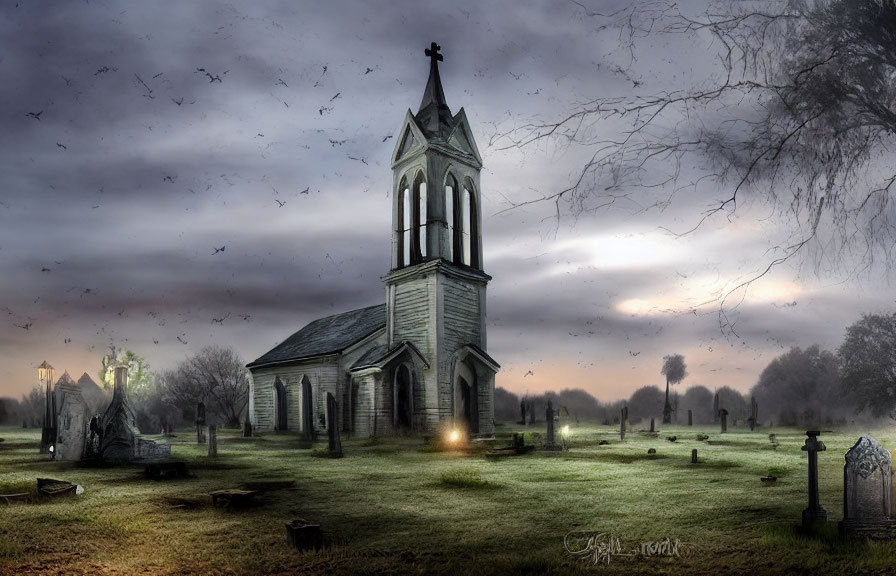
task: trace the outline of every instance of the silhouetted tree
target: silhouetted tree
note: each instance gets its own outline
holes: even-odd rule
[[[628,402],[629,414],[629,421],[633,423],[662,414],[664,398],[662,390],[655,386],[645,386],[638,389],[633,393]]]
[[[45,390],[39,385],[34,385],[27,395],[23,395],[20,405],[22,412],[22,419],[27,423],[29,427],[40,427],[45,414]]]
[[[758,401],[761,412],[782,426],[807,425],[816,425],[830,422],[846,415],[845,398],[841,397],[837,358],[831,352],[820,350],[817,344],[803,350],[796,347],[771,361],[749,393]]]
[[[685,391],[680,402],[680,410],[684,412],[688,410],[692,410],[693,423],[697,425],[704,424],[710,424],[713,420],[712,415],[713,393],[703,385],[692,386]]]
[[[494,419],[498,422],[513,422],[519,420],[519,411],[520,398],[511,392],[501,387],[496,387],[494,393]]]
[[[670,389],[670,384],[673,385],[680,383],[687,375],[686,366],[683,355],[678,354],[668,355],[663,357],[663,365],[660,373],[666,376],[666,383],[665,402],[663,412],[663,423],[667,424],[671,423],[672,406],[669,395]]]
[[[841,367],[841,377],[844,388],[855,401],[859,409],[868,409],[873,417],[886,416],[896,419],[896,313],[888,315],[867,314],[848,328],[845,339],[838,351]]]

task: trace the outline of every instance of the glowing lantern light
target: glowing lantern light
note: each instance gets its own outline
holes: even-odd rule
[[[457,442],[460,438],[460,436],[459,432],[455,429],[456,430],[452,430],[449,434],[449,441],[453,443]]]
[[[561,431],[561,432],[564,437],[569,436],[570,432],[569,426],[568,425],[564,425]]]

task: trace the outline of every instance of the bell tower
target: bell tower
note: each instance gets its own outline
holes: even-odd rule
[[[417,114],[407,111],[392,154],[393,190],[391,271],[383,278],[387,294],[387,337],[390,348],[402,342],[412,343],[427,361],[415,406],[415,428],[431,430],[445,424],[462,427],[473,434],[493,433],[493,403],[494,373],[500,368],[486,353],[486,285],[491,278],[483,271],[480,180],[482,161],[463,108],[453,115],[447,105],[437,63],[444,59],[436,42],[424,51],[430,59],[429,76]]]

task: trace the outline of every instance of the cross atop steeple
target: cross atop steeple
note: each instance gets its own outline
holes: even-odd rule
[[[432,42],[430,48],[425,49],[425,55],[429,57],[431,61],[429,76],[422,100],[416,116],[422,127],[427,133],[434,134],[443,132],[445,127],[451,122],[451,114],[446,102],[444,93],[439,75],[438,62],[444,60],[443,55],[438,51],[442,48],[436,43]]]
[[[425,55],[430,57],[432,59],[432,63],[435,64],[435,61],[444,61],[443,55],[438,53],[440,46],[433,41],[430,48],[425,50]]]

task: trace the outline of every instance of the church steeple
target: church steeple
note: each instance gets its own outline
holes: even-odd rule
[[[415,117],[427,136],[447,136],[453,126],[453,120],[451,112],[447,104],[438,69],[438,61],[443,61],[443,55],[439,53],[440,46],[432,41],[430,49],[425,49],[425,53],[431,60],[429,77],[424,92],[419,109]]]

